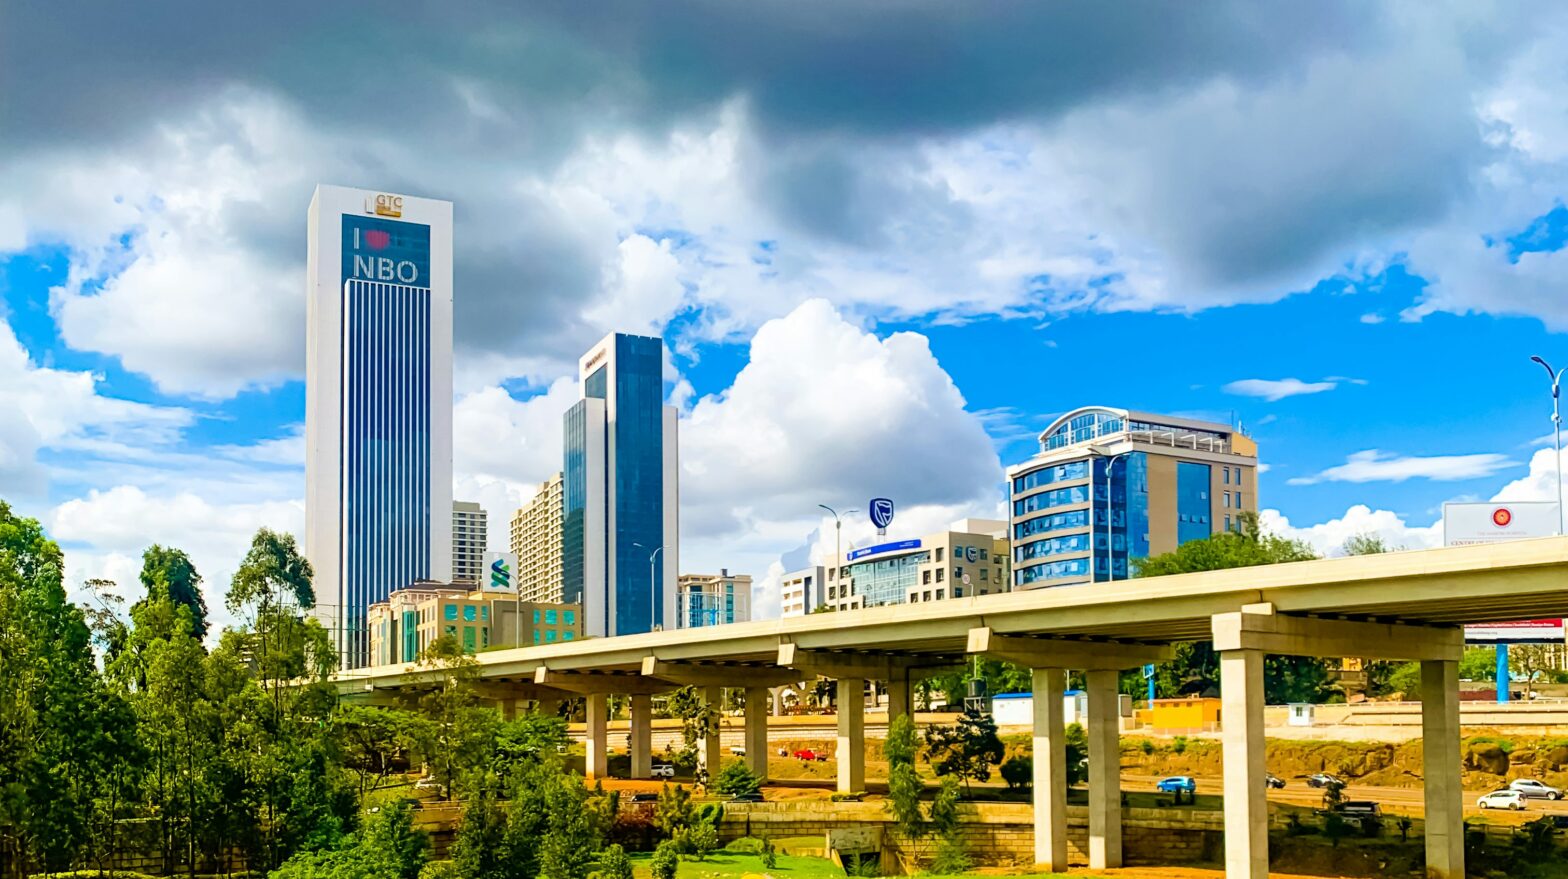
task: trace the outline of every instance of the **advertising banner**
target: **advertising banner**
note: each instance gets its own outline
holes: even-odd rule
[[[1444,546],[1458,546],[1557,535],[1559,526],[1559,506],[1552,502],[1465,502],[1445,504],[1443,518]],[[1561,618],[1465,626],[1467,642],[1490,644],[1530,643],[1563,643],[1565,638],[1564,622]]]

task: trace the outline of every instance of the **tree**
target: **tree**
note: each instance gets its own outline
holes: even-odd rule
[[[720,794],[730,796],[755,794],[761,789],[762,779],[742,760],[734,760],[727,763],[715,778],[714,789]]]
[[[998,736],[995,721],[989,714],[983,714],[971,707],[966,709],[953,726],[931,726],[926,734],[927,755],[933,768],[939,776],[953,775],[964,781],[966,793],[970,781],[988,781],[992,766],[998,764],[1004,756],[1004,748]]]
[[[1146,577],[1264,565],[1315,559],[1316,555],[1307,544],[1260,531],[1256,514],[1249,511],[1241,514],[1240,531],[1222,531],[1203,539],[1185,542],[1171,552],[1135,561],[1136,576]],[[1265,695],[1271,702],[1321,702],[1333,692],[1332,676],[1325,661],[1317,657],[1271,656],[1265,660]],[[1218,686],[1218,662],[1209,641],[1178,645],[1173,661],[1161,665],[1156,672],[1157,691],[1168,697],[1209,692]]]
[[[682,738],[683,746],[676,758],[680,763],[695,764],[700,743],[709,736],[719,735],[720,714],[716,706],[709,705],[696,686],[684,686],[672,692],[667,701],[667,710],[671,717],[679,719],[682,724]]]
[[[673,840],[666,840],[658,845],[650,864],[650,868],[652,879],[675,879],[679,865],[679,853],[676,845]]]
[[[208,610],[200,586],[203,580],[184,551],[155,544],[144,552],[140,580],[148,595],[143,601],[164,597],[190,611],[192,633],[199,641],[206,638],[208,627],[207,618]]]
[[[1526,683],[1544,680],[1547,672],[1553,668],[1551,649],[1547,645],[1531,644],[1518,644],[1508,646],[1508,660],[1511,676]]]
[[[1340,553],[1345,556],[1355,556],[1379,554],[1397,551],[1403,551],[1404,547],[1390,544],[1383,538],[1374,532],[1364,532],[1352,536],[1341,546]]]
[[[586,806],[588,797],[581,776],[557,772],[555,783],[547,787],[548,820],[540,847],[539,872],[550,879],[586,879],[596,857],[603,844],[590,811]]]
[[[662,787],[655,808],[653,821],[656,829],[667,839],[673,838],[679,832],[689,830],[694,821],[694,808],[691,802],[691,793],[680,785],[672,786],[666,783]]]
[[[597,879],[633,879],[633,866],[622,846],[616,844],[607,846],[600,856],[598,862]]]
[[[907,838],[914,839],[923,834],[925,828],[920,806],[920,798],[924,787],[915,766],[918,745],[914,721],[909,714],[898,714],[890,724],[883,749],[888,762],[889,810],[893,817],[896,828]]]

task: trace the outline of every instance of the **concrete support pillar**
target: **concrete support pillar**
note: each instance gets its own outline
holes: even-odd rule
[[[752,686],[745,689],[744,736],[745,761],[749,769],[764,780],[768,778],[768,712],[770,704],[770,694],[766,687]]]
[[[722,760],[722,752],[720,736],[720,722],[717,718],[712,734],[703,736],[699,742],[698,766],[706,770],[709,776],[710,782],[720,769]],[[723,688],[718,686],[705,686],[703,692],[705,705],[717,712],[722,712],[723,704]]]
[[[510,698],[496,700],[498,707],[504,720],[509,721],[515,720],[517,715],[517,700]]]
[[[837,766],[837,791],[844,793],[865,790],[864,771],[864,678],[840,678],[836,684],[837,740],[836,754]]]
[[[1065,672],[1060,669],[1038,668],[1032,670],[1033,690],[1033,751],[1034,858],[1037,865],[1053,872],[1064,872],[1067,866],[1066,803],[1067,776],[1066,767],[1064,710]]]
[[[1118,673],[1112,669],[1086,672],[1087,706],[1087,730],[1089,757],[1089,859],[1091,870],[1122,867],[1122,809],[1121,805],[1119,728],[1120,716]]]
[[[651,696],[647,694],[635,694],[630,697],[630,753],[631,761],[630,774],[632,778],[642,779],[651,778],[653,716],[652,718]]]
[[[1461,785],[1460,728],[1457,671],[1458,663],[1454,661],[1427,660],[1421,663],[1421,699],[1423,724],[1424,786],[1426,829],[1425,842],[1427,874],[1430,879],[1461,879],[1465,876],[1463,826],[1463,793]]]
[[[1227,879],[1268,879],[1268,816],[1264,728],[1263,651],[1255,649],[1239,649],[1222,652],[1220,656],[1220,682],[1222,701],[1222,736],[1225,862]]]
[[[895,717],[902,715],[912,715],[913,709],[911,698],[912,687],[907,679],[887,681],[887,688],[888,697],[887,706],[887,719],[890,725]]]
[[[608,711],[607,698],[604,694],[586,695],[585,724],[585,747],[586,751],[585,776],[593,779],[607,777],[607,745],[606,724]]]

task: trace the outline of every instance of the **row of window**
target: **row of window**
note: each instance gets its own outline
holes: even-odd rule
[[[1242,496],[1242,492],[1238,491],[1232,492],[1228,490],[1223,493],[1223,506],[1226,508],[1235,508],[1239,509],[1243,508]]]
[[[489,607],[485,605],[464,605],[461,610],[462,620],[471,622],[476,620],[476,612],[478,620],[489,621]],[[459,606],[455,604],[445,604],[443,608],[443,615],[445,620],[454,621],[459,618]]]
[[[1013,481],[1013,491],[1015,495],[1034,488],[1058,482],[1088,478],[1088,460],[1081,460],[1043,468],[1017,477]]]
[[[557,630],[551,629],[547,629],[543,630],[535,629],[533,633],[533,640],[535,644],[546,643],[555,643],[557,640]],[[566,630],[559,633],[559,640],[564,641],[573,641],[575,637],[574,631],[570,630]]]
[[[1084,509],[1038,517],[1014,525],[1014,539],[1023,539],[1040,533],[1075,528],[1088,527],[1090,515],[1088,509]]]
[[[1076,552],[1084,552],[1089,550],[1089,536],[1085,534],[1076,534],[1044,539],[1020,545],[1014,549],[1015,563],[1021,563],[1031,559]]]
[[[1222,466],[1223,478],[1223,484],[1234,484],[1238,486],[1242,484],[1242,467],[1236,467]]]
[[[556,625],[558,617],[557,609],[545,609],[541,615],[541,609],[535,608],[533,612],[533,623],[538,626],[542,620],[545,625]],[[575,610],[561,610],[559,616],[565,625],[575,625],[576,621]]]
[[[1039,581],[1089,575],[1089,558],[1055,561],[1020,569],[1017,573],[1017,585],[1028,585]]]
[[[1089,490],[1087,486],[1079,485],[1044,492],[1015,501],[1013,507],[1015,516],[1020,516],[1037,511],[1072,504],[1089,502]]]

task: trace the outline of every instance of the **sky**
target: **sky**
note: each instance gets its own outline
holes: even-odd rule
[[[608,330],[662,335],[669,349],[665,391],[680,411],[681,570],[752,573],[759,616],[776,610],[778,574],[831,550],[832,526],[816,505],[863,509],[872,495],[896,499],[895,533],[916,537],[962,517],[1001,515],[1004,468],[1027,458],[1054,415],[1101,404],[1239,423],[1260,444],[1263,522],[1326,553],[1366,531],[1409,549],[1437,544],[1444,501],[1550,499],[1555,493],[1548,378],[1530,354],[1568,365],[1568,7],[1529,3],[1331,2],[1268,9],[1248,2],[1097,4],[671,0],[603,3],[9,4],[0,20],[0,499],[42,521],[67,552],[70,584],[106,576],[134,601],[140,552],[157,542],[191,552],[215,609],[256,527],[304,531],[305,210],[318,181],[448,199],[455,203],[455,496],[487,507],[493,546],[504,544],[509,514],[560,466],[561,414],[576,397],[576,358]],[[862,513],[845,520],[846,543],[875,539]]]

